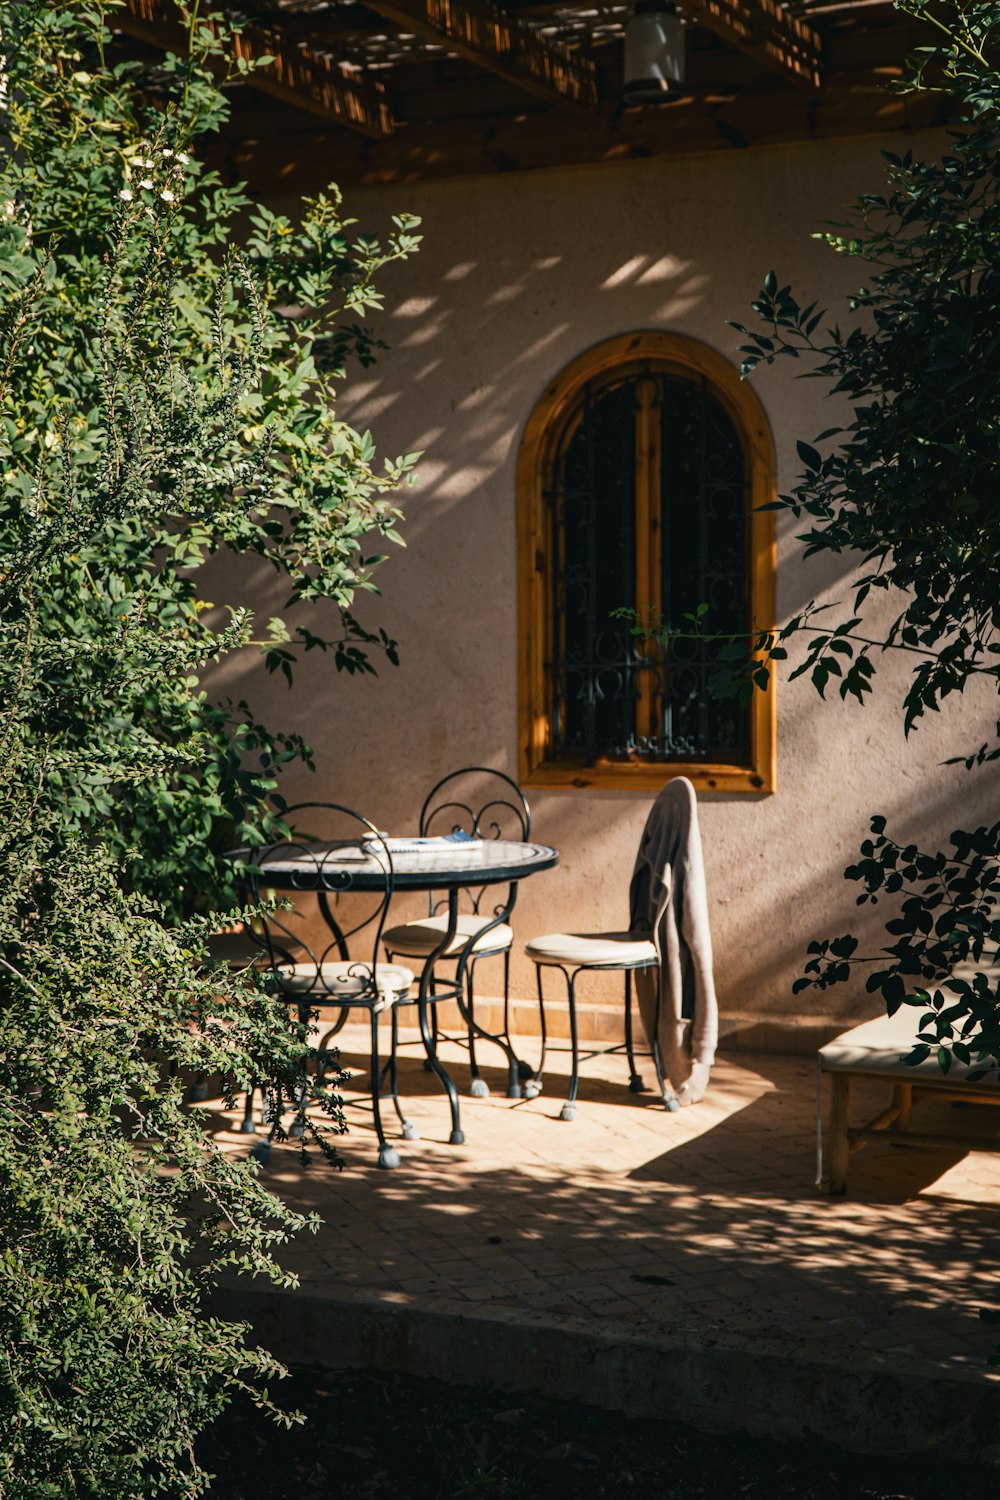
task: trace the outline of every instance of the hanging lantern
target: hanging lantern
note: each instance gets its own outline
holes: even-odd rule
[[[672,0],[637,0],[634,14],[625,25],[625,72],[624,95],[628,102],[639,104],[666,103],[680,97],[684,80],[684,49],[683,26]]]

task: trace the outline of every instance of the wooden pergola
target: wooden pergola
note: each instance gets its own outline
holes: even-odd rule
[[[623,0],[509,0],[497,6],[486,0],[244,0],[238,4],[215,3],[244,22],[236,47],[245,57],[272,60],[231,86],[233,113],[218,151],[231,171],[254,187],[309,192],[331,180],[356,185],[694,153],[903,129],[936,123],[942,105],[932,97],[893,96],[884,88],[924,36],[885,0],[678,0],[685,23],[687,78],[682,99],[668,105],[632,106],[622,97],[624,29],[633,7]],[[176,0],[128,0],[111,20],[130,48],[179,49],[184,33]]]

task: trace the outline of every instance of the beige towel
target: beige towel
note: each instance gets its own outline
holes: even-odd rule
[[[704,1094],[717,1045],[718,1021],[705,877],[695,791],[689,779],[681,777],[671,780],[658,795],[646,823],[635,866],[630,893],[631,931],[651,933],[659,958],[659,967],[636,972],[636,990],[643,1022],[649,1042],[658,1033],[662,1069],[682,1105],[697,1102]]]

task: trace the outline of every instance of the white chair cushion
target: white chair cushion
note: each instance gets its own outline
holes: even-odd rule
[[[419,958],[425,957],[440,943],[449,925],[447,916],[436,916],[401,924],[383,933],[382,940],[387,952]],[[440,957],[453,957],[461,953],[470,941],[491,920],[481,914],[459,914],[455,935]],[[473,944],[473,951],[479,953],[500,953],[510,948],[513,940],[513,930],[505,924],[500,924],[487,932]]]
[[[917,1032],[921,1016],[926,1013],[925,1009],[903,1005],[892,1017],[883,1015],[855,1027],[834,1039],[819,1050],[819,1063],[823,1070],[897,1074],[903,1082],[908,1078],[923,1082],[932,1079],[943,1085],[962,1082],[971,1069],[954,1059],[947,1074],[942,1073],[935,1052],[918,1064],[910,1066],[902,1060],[918,1041]],[[982,1079],[984,1086],[988,1086],[989,1079]]]
[[[278,966],[277,971],[283,992],[292,998],[307,999],[316,1006],[346,1004],[371,997],[371,963],[357,961],[337,960],[317,965],[310,963]],[[375,967],[375,985],[378,997],[372,1008],[379,1010],[400,1000],[414,983],[414,974],[401,965],[379,963]]]
[[[525,945],[526,955],[536,962],[551,962],[580,967],[593,967],[640,966],[657,963],[657,954],[653,941],[639,934],[611,933],[583,935],[577,934],[554,933],[535,938]]]

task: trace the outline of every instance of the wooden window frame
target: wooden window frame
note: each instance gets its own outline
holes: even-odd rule
[[[519,777],[524,786],[657,791],[676,776],[686,775],[700,792],[767,794],[776,789],[776,685],[772,666],[767,691],[755,689],[750,708],[750,747],[747,763],[601,761],[588,768],[546,756],[549,731],[544,663],[551,650],[549,559],[543,481],[572,408],[589,380],[641,359],[654,362],[666,375],[703,379],[732,420],[744,449],[750,481],[748,497],[749,520],[748,581],[750,617],[755,627],[772,628],[775,618],[776,534],[775,512],[759,510],[776,496],[774,446],[767,417],[755,393],[740,378],[737,368],[711,347],[689,336],[660,331],[641,331],[602,341],[576,357],[545,390],[528,419],[521,444],[517,472],[519,676]]]

